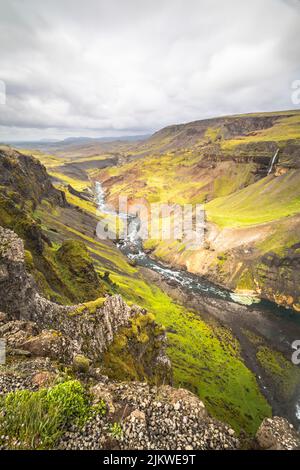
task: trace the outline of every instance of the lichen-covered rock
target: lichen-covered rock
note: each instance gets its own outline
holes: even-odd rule
[[[93,401],[93,404],[97,404],[101,401],[103,400],[106,404],[110,413],[113,413],[115,410],[113,395],[107,386],[103,383],[100,382],[90,388],[90,393],[92,397]]]
[[[153,315],[143,310],[139,310],[135,307],[135,316],[131,317],[127,325],[119,329],[112,342],[102,356],[103,368],[104,372],[112,378],[118,380],[146,380],[151,384],[172,383],[172,375],[171,364],[165,353],[166,347],[166,336],[164,328],[160,326],[156,323]]]
[[[76,355],[73,359],[73,367],[74,371],[82,373],[87,373],[89,370],[90,364],[90,360],[84,356],[80,354],[78,355]]]
[[[260,427],[256,435],[256,440],[258,445],[261,449],[268,450],[291,450],[300,449],[300,437],[299,433],[297,433],[292,424],[289,423],[285,418],[279,417],[274,417],[272,418],[265,418]]]
[[[21,320],[12,321],[4,322],[0,325],[0,338],[6,339],[7,347],[12,349],[17,348],[22,348],[22,344],[29,338],[38,334],[39,330],[38,326],[33,322],[25,321]]]
[[[43,330],[41,333],[33,337],[31,337],[26,340],[21,344],[21,348],[26,351],[29,351],[33,356],[44,357],[48,357],[52,359],[64,362],[68,362],[71,360],[70,351],[72,356],[74,352],[74,345],[69,339],[65,337],[59,332],[55,330]]]
[[[54,383],[56,376],[57,375],[53,372],[49,371],[39,371],[33,375],[31,379],[33,386],[37,386],[39,388],[43,388],[48,387]]]
[[[7,315],[5,313],[1,312],[0,313],[0,324],[6,322],[7,320]]]

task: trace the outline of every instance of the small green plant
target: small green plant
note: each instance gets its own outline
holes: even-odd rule
[[[47,403],[55,405],[61,408],[63,414],[67,422],[69,422],[74,419],[80,421],[88,416],[89,410],[89,402],[88,397],[82,385],[79,381],[75,380],[71,380],[57,385],[47,391]]]
[[[44,391],[33,393],[27,390],[9,393],[1,402],[0,435],[9,437],[8,444],[10,448],[31,449],[37,449],[50,448],[59,437],[63,426],[63,416],[60,408],[53,404],[49,405],[46,399],[46,392]]]
[[[115,438],[119,438],[122,437],[123,432],[120,423],[115,422],[111,425],[110,430],[111,435]]]
[[[101,399],[100,401],[91,407],[91,414],[95,416],[96,415],[98,415],[105,416],[107,412],[107,407],[105,401]]]

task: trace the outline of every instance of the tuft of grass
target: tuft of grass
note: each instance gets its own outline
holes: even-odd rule
[[[91,409],[89,402],[88,396],[80,382],[73,380],[65,382],[61,383],[49,389],[44,389],[34,392],[26,390],[12,392],[1,398],[0,431],[1,439],[5,445],[12,449],[52,449],[67,427],[73,422],[81,424],[89,417]],[[4,439],[8,436],[8,441]]]

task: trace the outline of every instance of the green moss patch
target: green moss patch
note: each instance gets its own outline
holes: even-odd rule
[[[300,381],[300,371],[290,360],[286,359],[282,353],[275,351],[268,347],[263,345],[259,345],[257,353],[257,359],[268,375],[274,380],[277,385],[276,390],[278,391],[279,395],[282,400],[288,400],[292,398]]]
[[[104,354],[101,363],[105,374],[114,379],[119,380],[137,380],[141,381],[146,380],[151,383],[160,384],[164,377],[162,372],[155,362],[156,356],[161,346],[161,336],[164,331],[162,327],[156,324],[154,315],[148,313],[143,315],[138,315],[131,319],[128,327],[124,327],[119,330],[112,343]]]
[[[101,282],[99,277],[95,270],[92,260],[84,243],[77,240],[66,240],[56,252],[55,255],[55,259],[57,263],[57,267],[65,284],[67,285],[69,290],[73,293],[75,298],[79,301],[91,300],[103,296],[105,289]]]

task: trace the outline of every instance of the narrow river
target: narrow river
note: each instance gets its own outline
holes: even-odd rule
[[[117,247],[130,259],[135,261],[139,265],[150,269],[161,275],[165,278],[175,282],[179,285],[194,293],[204,293],[214,298],[224,299],[230,302],[245,304],[250,303],[249,310],[251,310],[251,300],[246,298],[240,297],[233,292],[217,285],[201,277],[183,270],[179,270],[164,266],[162,263],[149,257],[143,250],[142,245],[142,241],[138,236],[140,225],[139,220],[127,214],[118,214],[113,210],[107,207],[105,200],[105,195],[101,183],[96,182],[95,188],[96,190],[96,200],[99,211],[106,214],[117,215],[121,218],[128,221],[128,234],[126,239],[122,240],[117,243]],[[299,315],[290,309],[284,308],[266,300],[261,300],[258,305],[255,302],[255,308],[263,311],[267,311],[284,318],[289,318],[300,323]]]
[[[138,218],[125,214],[118,214],[107,206],[103,189],[100,182],[95,182],[96,201],[99,211],[106,214],[117,215],[128,222],[128,234],[125,239],[117,242],[117,246],[123,254],[140,266],[147,268],[156,273],[173,286],[177,286],[191,296],[204,308],[211,304],[213,311],[217,310],[217,316],[231,327],[238,337],[242,327],[251,327],[255,323],[255,330],[269,341],[274,346],[280,346],[281,350],[290,351],[292,342],[296,339],[300,339],[300,316],[290,309],[286,309],[266,300],[262,300],[258,303],[252,303],[250,299],[241,298],[231,291],[216,285],[204,278],[183,270],[167,267],[158,261],[151,258],[143,251],[142,242],[138,235],[140,226]],[[293,416],[300,426],[300,399],[295,399],[289,406],[293,408],[288,414]],[[267,389],[262,383],[262,388]],[[259,380],[261,379],[256,370]]]

